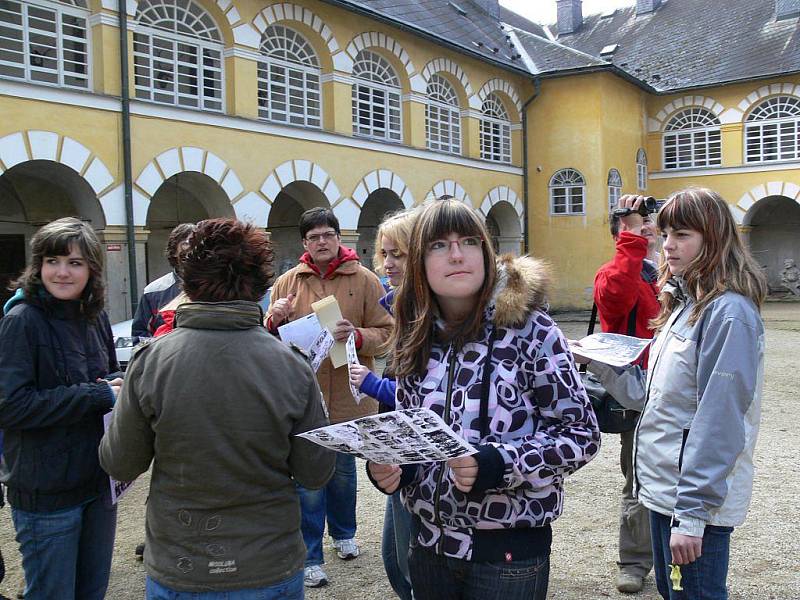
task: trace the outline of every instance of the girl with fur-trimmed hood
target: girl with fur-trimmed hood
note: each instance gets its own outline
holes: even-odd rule
[[[549,280],[545,266],[530,257],[504,258],[497,264],[488,233],[478,214],[461,202],[444,198],[424,207],[413,228],[406,273],[395,300],[396,325],[390,342],[397,381],[397,408],[427,407],[441,416],[455,432],[477,448],[478,453],[444,462],[397,466],[368,463],[369,475],[377,487],[388,494],[400,489],[413,518],[410,569],[415,598],[421,600],[459,598],[545,599],[547,590],[552,523],[563,510],[563,478],[588,462],[600,450],[600,432],[564,336],[543,309]]]

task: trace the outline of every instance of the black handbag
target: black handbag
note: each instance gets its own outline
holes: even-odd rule
[[[634,430],[641,412],[625,408],[611,395],[594,375],[586,371],[586,365],[581,365],[580,375],[588,396],[596,415],[600,431],[604,433],[621,433]],[[629,313],[627,335],[635,337],[637,305]],[[592,312],[587,335],[592,335],[597,317],[597,306],[595,302],[592,308]]]

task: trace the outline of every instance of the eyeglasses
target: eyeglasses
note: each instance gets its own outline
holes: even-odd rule
[[[434,256],[445,256],[449,254],[452,244],[456,244],[462,254],[473,254],[481,252],[483,240],[477,236],[468,236],[452,240],[439,239],[429,243],[427,249],[428,254]]]
[[[326,241],[330,241],[337,237],[338,234],[334,231],[330,231],[319,234],[314,234],[306,236],[305,239],[308,243],[316,244],[323,240]]]

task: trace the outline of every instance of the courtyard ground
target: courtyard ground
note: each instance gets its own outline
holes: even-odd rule
[[[800,600],[800,444],[797,434],[800,409],[800,303],[768,303],[763,313],[767,332],[766,370],[761,429],[755,455],[756,475],[753,498],[747,522],[733,533],[729,579],[730,599],[779,600]],[[618,494],[623,482],[618,466],[618,437],[607,435],[599,457],[567,481],[565,508],[562,517],[555,523],[549,598],[569,600],[588,600],[629,597],[644,600],[659,598],[651,575],[642,593],[631,597],[618,593],[612,585],[615,572]],[[325,588],[307,591],[308,600],[386,600],[394,597],[384,575],[380,554],[380,541],[385,498],[371,487],[364,475],[359,476],[359,529],[357,538],[362,547],[362,557],[346,563],[337,559],[327,545],[327,570],[332,582]],[[120,506],[116,544],[108,600],[141,600],[144,596],[144,570],[134,557],[134,547],[144,539],[144,507],[149,481],[144,475]],[[23,579],[9,509],[0,510],[0,543],[8,572],[0,592],[14,598]],[[585,330],[586,313],[569,313],[555,316],[569,337],[580,337]]]

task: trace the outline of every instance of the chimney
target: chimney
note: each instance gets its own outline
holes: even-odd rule
[[[582,0],[557,0],[557,24],[558,34],[561,35],[577,32],[580,28],[582,23]]]
[[[661,0],[636,0],[636,15],[648,14],[656,11],[661,4]]]
[[[800,0],[775,0],[776,10],[776,20],[786,19],[800,16]]]
[[[495,19],[499,20],[499,0],[473,0],[478,6]]]

